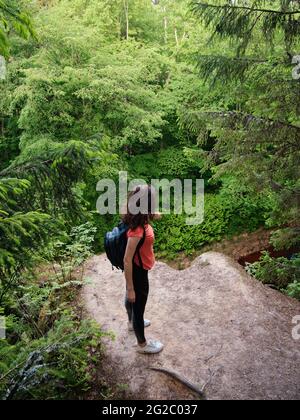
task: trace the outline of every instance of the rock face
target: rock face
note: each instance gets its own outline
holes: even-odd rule
[[[127,383],[129,392],[137,399],[196,399],[196,395],[164,374],[147,370],[148,366],[165,367],[174,370],[201,387],[206,383],[205,393],[208,399],[300,399],[300,342],[292,338],[293,318],[300,314],[300,303],[264,286],[247,275],[243,269],[231,259],[219,253],[209,252],[197,258],[189,269],[177,271],[162,263],[158,262],[150,274],[150,293],[145,316],[153,323],[146,331],[147,337],[159,339],[166,345],[162,354],[148,356],[136,354],[134,334],[127,331],[126,313],[123,306],[125,283],[123,273],[112,271],[111,266],[104,255],[93,257],[86,265],[86,277],[92,281],[83,289],[83,298],[88,314],[99,322],[104,330],[113,331],[116,337],[115,341],[107,340],[106,346],[107,358],[120,383]]]

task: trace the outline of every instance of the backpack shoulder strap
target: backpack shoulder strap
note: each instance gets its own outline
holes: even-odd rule
[[[137,254],[138,255],[139,263],[141,268],[144,268],[143,265],[142,259],[140,254],[140,250],[143,245],[145,241],[146,235],[146,230],[144,225],[143,230],[143,236],[139,242],[137,246],[137,247],[135,255]]]

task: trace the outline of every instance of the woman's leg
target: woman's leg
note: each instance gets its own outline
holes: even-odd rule
[[[149,292],[148,271],[145,270],[133,264],[133,280],[136,297],[135,303],[132,304],[132,314],[133,326],[136,336],[138,343],[142,344],[146,343],[144,332],[144,314]]]
[[[129,322],[132,322],[133,314],[133,305],[132,303],[128,301],[127,297],[127,293],[126,292],[125,302],[125,306],[127,313]]]

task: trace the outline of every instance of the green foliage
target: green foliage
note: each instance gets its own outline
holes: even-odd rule
[[[32,187],[30,191],[31,199],[31,203],[40,208],[45,212],[57,214],[58,210],[68,212],[69,218],[76,219],[81,211],[78,207],[78,198],[74,189],[78,182],[86,177],[92,161],[102,158],[94,149],[93,144],[86,144],[80,141],[71,140],[64,143],[56,142],[48,137],[44,137],[31,144],[24,147],[21,154],[17,157],[11,165],[1,172],[1,176],[15,176],[29,179]]]
[[[2,179],[0,182],[0,305],[6,293],[16,286],[17,277],[20,272],[31,265],[33,261],[35,253],[41,249],[47,243],[51,226],[49,216],[36,211],[24,211],[24,205],[22,201],[26,199],[26,192],[30,185],[28,181],[24,180],[10,179]]]
[[[75,274],[75,270],[91,252],[91,248],[94,238],[95,229],[90,223],[73,228],[64,241],[52,243],[45,255],[49,258],[48,264],[31,271],[24,272],[19,276],[17,285],[3,303],[3,313],[6,317],[7,331],[6,340],[0,340],[0,364],[1,368],[0,381],[0,393],[3,399],[60,399],[77,398],[90,388],[93,376],[99,365],[102,350],[101,343],[102,333],[97,325],[88,320],[82,320],[74,311],[70,309],[70,305],[77,296],[78,290],[83,284],[83,272]]]
[[[298,293],[300,273],[300,254],[296,255],[290,260],[284,257],[272,258],[268,252],[264,252],[263,255],[259,261],[252,264],[248,265],[247,270],[250,274],[254,276],[259,280],[266,284],[271,284],[280,290],[283,289],[287,292],[289,296],[298,297],[297,293]]]
[[[128,162],[132,176],[140,177],[149,181],[152,179],[160,179],[164,178],[171,179],[178,178],[182,179],[187,178],[196,178],[200,171],[201,164],[198,160],[194,160],[190,154],[184,149],[181,150],[174,147],[170,147],[164,149],[157,153],[141,154],[131,158]]]
[[[23,335],[22,339],[16,344],[10,346],[6,340],[0,340],[0,353],[2,362],[1,366],[0,389],[3,399],[7,400],[16,399],[74,399],[88,390],[91,383],[91,379],[97,365],[96,360],[101,355],[101,333],[96,325],[89,321],[78,321],[74,315],[67,312],[54,322],[52,329],[46,335],[41,338],[29,341],[27,337]]]
[[[72,228],[69,234],[66,238],[62,238],[52,243],[46,250],[44,258],[51,262],[52,262],[56,280],[62,278],[64,282],[68,282],[72,281],[72,277],[74,270],[81,265],[81,277],[83,276],[84,262],[87,258],[91,256],[93,252],[93,246],[97,229],[92,223],[88,222],[87,223]]]
[[[89,322],[82,322],[70,307],[83,283],[83,262],[95,251],[103,251],[103,234],[118,222],[119,215],[99,216],[95,210],[97,197],[96,184],[102,178],[117,180],[119,170],[127,170],[130,178],[204,178],[206,190],[204,222],[198,226],[187,226],[186,215],[169,215],[156,222],[156,249],[162,257],[175,258],[181,250],[189,254],[204,245],[244,231],[252,231],[263,225],[281,228],[271,237],[275,248],[293,249],[299,247],[299,111],[300,107],[299,82],[292,79],[291,57],[299,50],[299,4],[291,0],[232,2],[219,1],[161,0],[155,4],[150,0],[69,0],[34,2],[0,0],[0,54],[13,57],[7,64],[7,77],[0,87],[0,306],[8,325],[8,339],[0,342],[0,393],[5,399],[78,398],[90,385],[95,356],[101,358],[101,332]],[[248,269],[262,282],[274,284],[290,296],[299,298],[299,257],[274,259],[267,255]],[[38,43],[27,10],[33,13]]]
[[[212,28],[214,36],[218,36],[222,38],[228,37],[234,39],[237,46],[238,55],[244,53],[248,46],[255,36],[257,28],[263,32],[266,41],[270,44],[277,39],[278,33],[282,33],[288,52],[299,38],[299,18],[300,12],[299,5],[292,0],[282,0],[272,1],[258,0],[247,2],[247,4],[239,3],[224,3],[223,1],[207,2],[200,2],[197,0],[192,0],[191,4],[192,9],[206,26]]]
[[[13,31],[23,38],[28,39],[30,36],[35,37],[35,32],[30,18],[28,13],[23,8],[25,2],[21,2],[14,0],[1,0],[0,3],[0,54],[8,58],[10,50],[9,34]]]
[[[275,249],[279,250],[284,249],[299,248],[300,246],[300,236],[299,229],[291,228],[286,228],[275,231],[271,238],[271,243],[274,247]]]
[[[234,195],[225,194],[220,195],[205,194],[204,222],[200,225],[190,226],[186,224],[186,214],[176,215],[173,214],[163,217],[161,221],[155,222],[156,240],[156,249],[162,257],[166,257],[170,259],[175,258],[178,252],[183,251],[189,254],[205,245],[219,240],[226,235],[230,236],[236,233],[242,232],[246,229],[253,230],[257,229],[263,222],[264,218],[264,209],[257,204],[253,203],[245,196],[238,199]]]
[[[286,293],[289,296],[296,299],[300,300],[300,281],[293,281],[295,282],[291,283],[287,286]]]
[[[183,120],[200,138],[199,146],[203,148],[206,131],[216,139],[212,149],[206,153],[208,167],[214,166],[218,174],[230,174],[240,178],[244,185],[253,187],[272,199],[273,205],[267,223],[271,226],[281,226],[287,223],[291,229],[296,228],[294,235],[298,235],[299,215],[299,95],[299,82],[292,78],[291,59],[299,47],[299,4],[292,1],[281,1],[277,0],[272,2],[252,1],[247,4],[225,4],[221,2],[192,2],[194,12],[209,30],[215,40],[228,41],[224,52],[206,55],[199,51],[198,60],[201,77],[213,81],[212,90],[219,90],[221,83],[230,90],[231,102],[215,104],[208,109],[186,109]]]
[[[273,201],[271,197],[263,192],[258,191],[250,185],[246,185],[240,181],[240,179],[234,176],[225,176],[221,178],[222,182],[222,186],[220,190],[219,197],[221,203],[228,215],[230,220],[228,228],[230,234],[238,233],[244,231],[254,231],[261,225],[265,224],[272,209]]]
[[[23,147],[28,144],[32,145],[41,137],[63,142],[68,140],[81,138],[85,140],[95,136],[100,140],[105,135],[111,137],[117,145],[135,146],[141,143],[145,145],[155,143],[161,136],[159,130],[163,125],[163,114],[159,108],[155,95],[156,90],[163,79],[167,62],[158,55],[153,47],[142,52],[133,41],[121,50],[118,43],[112,55],[111,48],[103,47],[95,54],[91,49],[90,56],[82,63],[56,63],[52,56],[44,56],[44,51],[40,51],[31,61],[39,63],[39,68],[34,67],[26,70],[26,76],[16,90],[10,106],[10,112],[18,113],[18,125],[23,131],[21,143]],[[67,59],[73,53],[73,49],[68,50],[62,49],[60,53],[60,60]],[[86,51],[86,45],[81,45],[82,52]],[[20,104],[22,109],[19,114]]]

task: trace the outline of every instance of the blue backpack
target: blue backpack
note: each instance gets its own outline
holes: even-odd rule
[[[127,244],[127,233],[130,227],[121,221],[118,226],[114,228],[111,232],[107,232],[104,239],[104,246],[107,257],[111,263],[113,268],[115,267],[124,271],[124,258],[126,250]],[[140,250],[145,240],[146,235],[144,227],[144,233],[137,247],[134,257],[137,253],[139,259],[140,267],[144,267],[142,261],[140,254]]]

